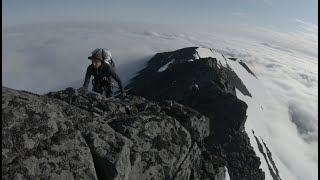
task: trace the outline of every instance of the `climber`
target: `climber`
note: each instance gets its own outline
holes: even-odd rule
[[[102,94],[105,92],[106,97],[112,97],[113,95],[113,88],[112,84],[111,77],[117,81],[122,96],[126,96],[126,93],[123,86],[122,82],[120,78],[115,71],[110,50],[105,49],[101,48],[98,48],[93,51],[92,50],[92,54],[89,58],[92,62],[92,64],[88,66],[86,73],[85,80],[82,88],[82,92],[85,94],[89,93],[88,92],[88,87],[91,75],[95,78],[92,80],[93,90],[95,92]]]

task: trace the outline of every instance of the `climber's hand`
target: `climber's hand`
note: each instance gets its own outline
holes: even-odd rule
[[[88,93],[88,89],[86,87],[82,87],[80,90],[80,93],[83,95],[87,95]]]
[[[126,92],[122,92],[121,95],[121,97],[126,97],[127,96]]]

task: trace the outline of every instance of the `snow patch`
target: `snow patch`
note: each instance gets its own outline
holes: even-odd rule
[[[211,49],[207,48],[201,48],[201,47],[196,49],[197,53],[198,54],[200,58],[206,58],[211,57],[216,59],[219,67],[224,66],[222,67],[227,67],[227,63],[228,65],[226,58],[221,54]]]
[[[268,154],[267,156],[268,152],[266,148],[263,144],[263,140],[260,136],[260,140],[258,141],[260,141],[262,145],[263,151],[266,155],[266,158],[268,162],[267,162],[270,166],[271,169],[272,167],[272,171],[275,172],[276,172],[276,171],[272,165],[271,159],[270,161]]]
[[[195,60],[196,59],[200,59],[198,55],[199,54],[193,54]]]
[[[196,51],[197,51],[200,58],[202,58],[215,57],[215,56],[210,49],[206,48],[197,48]]]
[[[215,58],[216,58],[218,63],[222,66],[227,67],[227,63],[228,65],[226,58],[221,54],[215,51],[211,50],[212,52],[215,56]]]
[[[261,162],[260,167],[265,173],[265,179],[268,180],[273,180],[273,179],[268,168],[268,166],[265,160],[263,155],[259,150],[258,145],[256,141],[253,133],[252,130],[253,128],[256,133],[263,129],[257,128],[255,123],[260,119],[266,116],[260,107],[260,105],[256,103],[253,98],[251,98],[248,96],[243,95],[238,89],[236,89],[236,93],[238,98],[243,101],[247,103],[248,107],[247,112],[247,120],[245,124],[245,130],[247,133],[250,139],[250,143],[252,146],[256,154],[259,158]],[[263,131],[262,134],[266,134]],[[260,140],[258,141],[262,144]],[[261,127],[264,125],[260,125]],[[266,131],[265,128],[264,131]],[[256,136],[258,136],[257,133]]]
[[[174,62],[175,60],[176,59],[172,59],[172,60],[160,68],[159,67],[158,72],[162,72],[166,70],[170,64]]]
[[[227,167],[226,166],[224,167],[225,171],[225,180],[230,180],[230,175],[229,175]]]
[[[170,55],[167,59],[171,58],[173,55]]]

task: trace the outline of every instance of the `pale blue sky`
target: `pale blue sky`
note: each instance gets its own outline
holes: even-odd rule
[[[96,0],[90,1],[84,0],[3,0],[3,26],[18,24],[27,24],[37,22],[64,21],[110,21],[147,22],[171,24],[198,25],[213,26],[217,23],[231,25],[240,23],[255,26],[271,26],[283,29],[290,29],[296,25],[296,19],[318,25],[318,0],[312,0],[226,0],[222,1],[214,0],[179,0],[174,1],[166,0],[159,1],[151,0],[124,0],[118,1]]]

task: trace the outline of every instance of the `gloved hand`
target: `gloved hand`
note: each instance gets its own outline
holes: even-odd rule
[[[126,97],[127,96],[126,92],[122,92],[121,95],[121,97]]]
[[[86,95],[88,94],[88,88],[84,87],[82,87],[80,91],[81,94]]]

